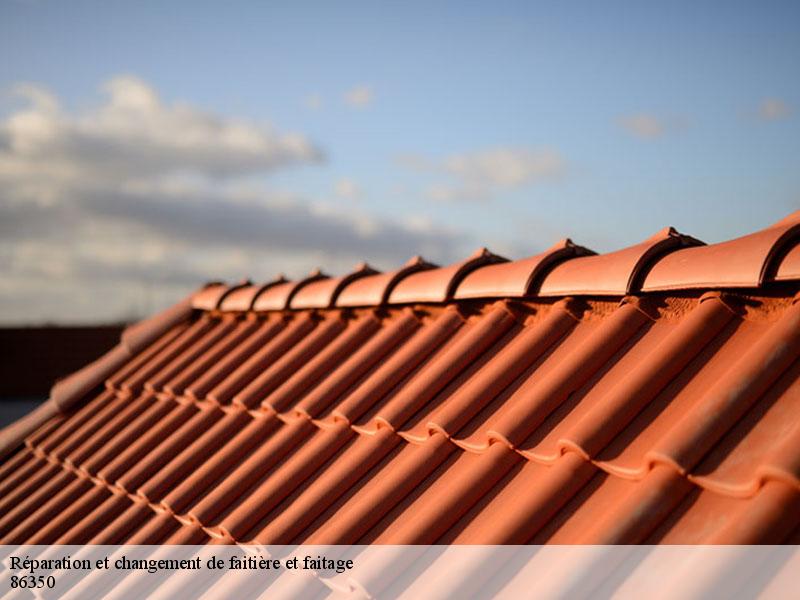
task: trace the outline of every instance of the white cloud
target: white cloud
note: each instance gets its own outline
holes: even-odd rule
[[[527,148],[499,147],[475,153],[451,156],[443,162],[446,170],[462,178],[489,182],[501,187],[516,187],[560,174],[564,167],[564,161],[558,153],[551,149],[532,150]]]
[[[787,118],[791,114],[792,110],[790,106],[784,101],[778,98],[765,98],[760,104],[758,110],[758,116],[763,120],[778,120]]]
[[[439,161],[433,161],[418,155],[402,155],[397,158],[397,163],[409,169],[441,176],[445,175],[449,177],[449,182],[438,181],[426,187],[425,196],[429,199],[442,202],[487,200],[499,191],[531,185],[560,177],[566,171],[566,161],[556,150],[549,148],[531,148],[507,146],[496,147],[474,152],[452,155]]]
[[[334,184],[334,193],[340,198],[353,201],[360,199],[362,195],[362,191],[359,185],[351,179],[347,178],[341,178]]]
[[[633,135],[640,138],[649,139],[661,137],[667,131],[668,127],[666,121],[652,114],[641,113],[637,114],[624,116],[619,119],[620,126]]]
[[[344,97],[345,103],[354,108],[360,109],[368,107],[374,100],[374,92],[371,86],[364,84],[356,86],[345,92]]]
[[[215,115],[184,104],[168,105],[162,102],[153,88],[139,79],[124,76],[111,79],[104,87],[107,97],[105,103],[83,114],[66,113],[59,106],[57,99],[45,89],[29,84],[16,90],[31,100],[31,106],[9,116],[2,124],[2,134],[7,140],[8,151],[0,152],[0,173],[10,176],[41,170],[46,164],[48,177],[62,182],[68,180],[119,181],[121,177],[153,177],[180,171],[196,172],[215,177],[227,177],[269,171],[289,164],[314,162],[322,158],[321,152],[302,134],[277,132],[267,125]]]
[[[390,268],[425,248],[435,260],[448,261],[463,250],[464,236],[442,228],[421,231],[403,223],[377,219],[359,210],[324,210],[309,200],[268,188],[263,176],[294,164],[316,164],[324,157],[320,149],[302,134],[278,132],[270,126],[201,110],[185,103],[165,103],[153,87],[134,77],[117,77],[104,85],[105,97],[96,107],[80,112],[65,110],[56,96],[40,86],[28,84],[15,87],[29,102],[0,120],[0,321],[79,320],[110,320],[150,311],[171,302],[208,279],[238,280],[247,275],[262,281],[282,271],[298,277],[317,265],[344,271],[363,258]],[[355,194],[356,186],[340,189]]]

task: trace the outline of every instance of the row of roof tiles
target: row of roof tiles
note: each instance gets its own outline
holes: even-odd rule
[[[493,302],[475,313],[451,307],[254,315],[203,313],[180,321],[107,378],[104,389],[76,411],[54,417],[27,438],[25,447],[0,468],[0,543],[204,543],[211,540],[271,543],[451,543],[615,543],[619,542],[746,543],[796,540],[800,523],[799,401],[800,297],[767,298],[754,307],[735,296],[706,293],[699,298],[673,299],[663,311],[652,311],[659,298],[630,299],[625,302],[566,300],[552,304]],[[587,305],[579,317],[571,305]]]
[[[438,267],[417,256],[395,271],[379,273],[363,262],[347,275],[332,279],[318,270],[300,281],[288,281],[282,277],[260,286],[248,282],[232,286],[219,284],[210,286],[194,297],[193,307],[201,310],[254,311],[391,305],[425,302],[444,302],[461,299],[503,297],[553,297],[575,295],[619,296],[642,292],[674,291],[684,289],[758,288],[770,283],[800,279],[800,210],[768,228],[727,242],[710,245],[668,227],[639,244],[607,254],[598,254],[567,239],[561,241],[541,254],[512,262],[482,247],[464,260],[445,267]]]

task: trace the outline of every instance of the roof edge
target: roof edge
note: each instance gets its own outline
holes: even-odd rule
[[[4,459],[22,445],[25,439],[32,433],[45,423],[62,412],[52,399],[49,399],[29,413],[0,430],[0,460]]]
[[[148,346],[159,336],[191,315],[193,299],[213,284],[209,284],[192,293],[179,302],[153,316],[125,328],[120,337],[120,342],[107,352],[94,361],[56,382],[51,388],[49,398],[35,409],[15,422],[0,430],[0,459],[4,458],[21,444],[28,435],[52,417],[69,411],[90,391],[100,385],[131,358]]]
[[[196,296],[206,290],[207,286],[187,296],[181,301],[153,316],[126,328],[121,334],[120,343],[96,360],[54,384],[50,392],[50,399],[62,413],[71,408],[88,392],[99,385],[115,371],[122,367],[128,360],[148,346],[166,331],[189,317],[193,310],[193,301]]]

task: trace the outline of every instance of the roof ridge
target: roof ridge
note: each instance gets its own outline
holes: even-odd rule
[[[663,228],[641,242],[616,251],[600,254],[564,238],[540,254],[511,261],[482,247],[463,260],[439,268],[415,256],[394,272],[380,273],[364,263],[348,274],[327,282],[319,281],[328,278],[317,269],[309,277],[293,282],[280,279],[261,286],[241,283],[231,286],[215,282],[197,295],[192,304],[195,309],[208,310],[217,299],[216,310],[276,310],[339,307],[364,307],[391,304],[439,303],[476,298],[544,298],[568,296],[621,296],[665,291],[737,289],[758,289],[789,281],[800,281],[800,211],[796,211],[762,230],[730,240],[709,245],[670,226]]]

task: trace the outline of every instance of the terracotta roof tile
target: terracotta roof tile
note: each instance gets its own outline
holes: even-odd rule
[[[800,240],[800,210],[766,229],[730,241],[703,247],[687,248],[665,257],[654,265],[645,278],[642,289],[646,291],[712,287],[757,287],[766,281],[778,266],[772,264],[781,253],[797,245]]]
[[[289,307],[293,309],[326,308],[334,306],[341,291],[349,285],[359,279],[378,272],[365,263],[360,263],[353,272],[339,278],[323,279],[317,280],[304,286],[295,293],[290,302]]]
[[[786,254],[780,261],[779,265],[776,270],[773,278],[777,281],[790,281],[800,279],[800,244],[796,243]]]
[[[430,270],[422,270],[404,277],[392,290],[388,299],[389,304],[397,304],[419,302],[444,302],[452,298],[458,285],[465,276],[476,268],[489,264],[508,261],[506,259],[492,253],[485,248],[480,248],[465,260],[448,266]]]
[[[352,282],[343,289],[337,298],[336,305],[340,307],[369,306],[378,306],[386,303],[390,294],[396,285],[404,278],[414,273],[435,268],[437,266],[427,262],[419,256],[415,256],[398,269],[391,272],[376,274],[364,277]]]
[[[218,306],[219,310],[236,311],[247,311],[252,309],[257,297],[274,286],[288,282],[282,274],[276,277],[273,281],[258,285],[244,285],[230,290],[224,296]]]
[[[296,293],[304,287],[312,283],[330,278],[319,270],[315,270],[310,273],[308,277],[295,282],[286,282],[273,285],[262,291],[253,299],[251,309],[258,311],[282,310],[288,308],[293,297]]]
[[[201,291],[193,295],[192,300],[192,308],[201,310],[210,311],[220,308],[224,301],[232,294],[252,288],[252,284],[247,280],[236,285],[230,286],[223,284],[211,284]]]
[[[571,258],[596,254],[594,252],[581,246],[575,245],[570,239],[564,239],[543,253],[524,259],[480,267],[466,275],[456,289],[455,298],[460,299],[490,297],[519,297],[537,294],[544,275],[556,265]]]
[[[782,543],[800,531],[800,306],[797,268],[797,214],[770,229],[710,247],[668,229],[637,246],[600,256],[565,242],[532,258],[509,262],[484,251],[444,269],[417,260],[394,272],[377,274],[364,267],[338,279],[316,273],[301,281],[207,287],[171,310],[129,330],[115,353],[54,387],[54,402],[2,433],[6,462],[0,466],[0,543],[379,543]]]
[[[561,296],[573,294],[596,295],[624,295],[638,291],[642,280],[651,268],[663,261],[663,256],[680,248],[702,244],[697,239],[679,233],[669,226],[641,243],[609,254],[582,257],[566,261],[556,266],[540,284],[538,294],[542,296]]]

